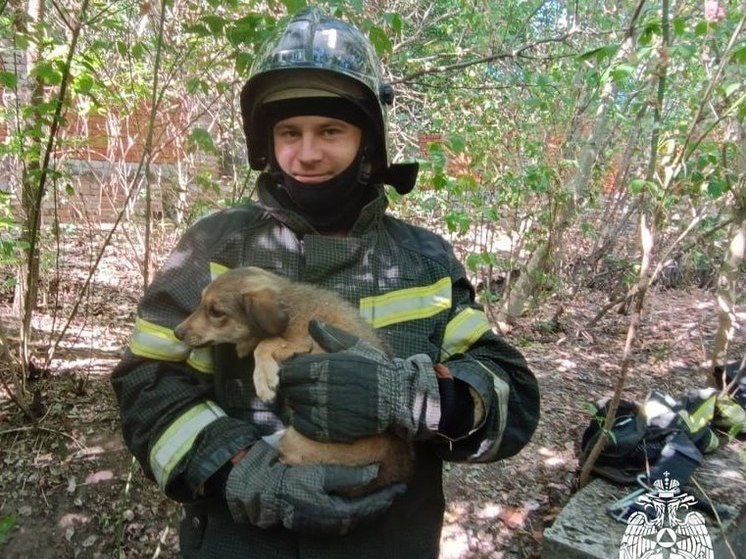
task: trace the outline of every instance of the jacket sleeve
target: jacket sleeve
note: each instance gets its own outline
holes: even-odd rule
[[[216,264],[209,262],[216,234],[208,218],[197,224],[185,234],[149,287],[139,305],[134,333],[123,358],[112,373],[112,385],[119,404],[124,441],[139,462],[146,476],[154,480],[169,497],[186,502],[196,499],[203,484],[239,450],[247,447],[258,438],[257,429],[249,422],[229,417],[214,400],[214,384],[210,349],[193,350],[175,337],[173,330],[199,303],[201,291],[215,272]]]
[[[460,263],[453,257],[451,261],[452,295],[451,315],[445,330],[440,359],[455,378],[467,384],[475,401],[475,426],[467,436],[441,445],[440,454],[445,461],[489,462],[514,455],[527,444],[536,428],[540,411],[538,384],[521,353],[494,332],[481,306],[475,303],[475,293]]]

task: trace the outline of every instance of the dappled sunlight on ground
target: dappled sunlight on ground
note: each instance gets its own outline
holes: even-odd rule
[[[176,558],[178,554],[177,529],[180,507],[164,497],[153,483],[145,479],[125,448],[120,435],[119,417],[108,376],[129,340],[141,287],[136,266],[121,255],[105,260],[104,272],[95,277],[88,295],[81,300],[80,315],[69,325],[46,374],[29,383],[29,390],[38,394],[45,411],[38,428],[27,423],[0,387],[0,519],[12,515],[16,526],[9,531],[10,541],[0,548],[2,559],[55,559],[72,556],[103,558],[115,556]],[[444,481],[447,508],[442,535],[442,559],[539,559],[543,530],[552,523],[575,489],[579,437],[591,419],[587,406],[611,393],[616,381],[630,317],[610,312],[592,329],[587,325],[607,300],[607,292],[585,291],[564,300],[561,294],[549,296],[527,314],[507,336],[526,356],[539,381],[542,397],[542,418],[532,442],[518,455],[493,464],[445,464]],[[641,400],[652,386],[662,387],[674,394],[706,382],[702,367],[717,324],[715,295],[702,289],[651,291],[630,368],[625,398]],[[42,361],[66,322],[61,311],[52,319],[50,302],[34,316],[34,357]],[[57,289],[66,313],[75,300],[86,276],[79,274],[59,283]],[[561,304],[564,309],[557,332],[541,329]],[[0,318],[11,335],[19,330],[7,307],[0,309]],[[738,339],[732,355],[744,350],[746,341]],[[722,474],[743,483],[740,471]]]

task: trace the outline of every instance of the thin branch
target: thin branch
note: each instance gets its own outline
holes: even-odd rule
[[[699,491],[707,500],[711,510],[715,517],[716,522],[720,529],[720,533],[732,559],[737,559],[738,556],[734,550],[728,538],[725,533],[723,522],[715,505],[709,495],[701,486],[697,481],[695,477],[691,477],[691,481]]]
[[[56,102],[55,110],[40,171],[40,175],[34,205],[35,209],[30,229],[28,253],[28,267],[26,281],[26,292],[24,298],[24,313],[22,327],[24,333],[24,339],[27,339],[34,303],[31,299],[32,290],[30,285],[34,278],[34,260],[36,252],[39,233],[42,203],[45,192],[51,159],[62,121],[62,113],[67,94],[67,90],[71,80],[71,70],[73,57],[76,49],[82,26],[82,21],[90,0],[83,0],[79,17],[73,30],[70,45],[62,72],[62,79]],[[23,363],[26,365],[25,350]]]
[[[152,227],[152,190],[150,182],[150,167],[153,157],[153,138],[158,109],[162,101],[164,92],[159,92],[159,74],[162,54],[165,22],[166,4],[165,0],[161,2],[156,41],[156,49],[153,73],[153,80],[151,96],[151,109],[144,148],[145,166],[145,199],[146,205],[145,228],[145,247],[143,277],[143,289],[147,288],[149,281],[150,257],[150,239]]]
[[[457,70],[462,70],[469,67],[488,63],[503,59],[514,59],[523,56],[522,53],[543,44],[566,41],[565,40],[576,32],[573,29],[564,34],[553,38],[543,39],[520,48],[511,52],[502,52],[472,60],[464,61],[448,65],[437,66],[432,68],[420,70],[407,75],[403,77],[392,81],[392,85],[395,85],[408,82],[414,79],[425,75],[434,74],[446,73]]]
[[[77,438],[69,434],[59,430],[40,426],[39,424],[15,428],[11,428],[0,430],[0,436],[14,433],[30,431],[41,431],[65,437],[73,441],[80,450],[85,450],[86,446]]]
[[[58,2],[51,0],[52,7],[53,7],[65,28],[66,28],[70,31],[73,31],[73,26],[69,20],[64,8],[58,4]]]
[[[10,352],[10,345],[3,329],[0,324],[0,344],[2,347],[2,353],[6,358],[9,367],[13,375],[12,382],[15,386],[19,386],[18,379],[18,373],[14,366],[23,373],[23,364]],[[0,383],[12,401],[22,412],[22,413],[32,421],[36,421],[35,417],[21,397],[19,397],[6,380],[4,372],[0,371]]]
[[[533,11],[523,22],[520,27],[516,30],[515,36],[521,35],[528,26],[530,22],[543,7],[547,4],[548,0],[544,0],[538,4]]]
[[[626,380],[632,361],[632,348],[637,336],[637,332],[640,326],[645,295],[649,284],[649,279],[648,275],[654,235],[652,230],[648,227],[644,213],[641,217],[640,226],[643,253],[641,261],[641,266],[637,288],[637,294],[635,308],[629,325],[618,378],[609,404],[609,408],[602,429],[601,434],[591,449],[582,467],[579,480],[579,487],[584,487],[588,483],[593,466],[608,442],[608,436],[614,425],[619,404]]]
[[[715,74],[709,82],[704,92],[701,97],[701,101],[696,114],[691,124],[683,144],[672,166],[674,172],[670,173],[672,177],[676,175],[684,160],[690,156],[698,143],[702,141],[702,137],[698,138],[697,143],[690,148],[695,130],[700,121],[704,108],[711,96],[726,65],[730,58],[734,46],[746,21],[746,14],[744,14],[738,24],[732,35],[726,48],[725,54],[722,58]]]

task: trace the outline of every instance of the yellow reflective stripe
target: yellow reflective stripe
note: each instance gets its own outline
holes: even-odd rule
[[[196,348],[192,350],[187,360],[187,364],[201,372],[209,374],[214,372],[214,368],[212,356],[213,355],[211,347],[205,347],[201,348]]]
[[[209,267],[210,265],[210,272],[212,281],[230,269],[224,265],[213,262],[210,262]]]
[[[679,416],[683,419],[691,433],[696,433],[709,424],[713,418],[715,409],[716,395],[714,394],[705,400],[691,413],[689,413],[685,410],[679,410]]]
[[[167,361],[184,361],[191,351],[190,347],[176,338],[172,330],[165,327],[148,321],[138,317],[135,324],[135,328],[130,346],[130,350],[136,355],[148,358]]]
[[[222,409],[210,400],[190,408],[172,423],[161,436],[156,443],[150,453],[150,467],[160,487],[164,489],[175,467],[187,453],[190,449],[199,433],[209,424],[227,415]]]
[[[130,345],[130,349],[133,354],[146,358],[172,362],[185,362],[202,373],[212,373],[214,369],[211,348],[201,348],[193,349],[176,338],[172,330],[160,325],[150,322],[138,317],[136,320],[135,329]]]
[[[477,340],[485,333],[491,330],[491,326],[484,312],[473,308],[465,308],[449,321],[445,329],[441,359],[446,359],[453,355],[464,352]]]
[[[361,316],[375,328],[379,328],[402,322],[430,317],[451,307],[451,281],[449,277],[445,277],[428,286],[409,288],[392,291],[382,295],[369,297],[361,299],[359,304]]]

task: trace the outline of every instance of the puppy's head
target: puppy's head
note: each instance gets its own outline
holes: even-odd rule
[[[211,282],[203,291],[200,304],[194,312],[175,328],[175,336],[193,348],[222,343],[236,343],[239,356],[247,355],[262,339],[281,335],[287,327],[290,318],[280,296],[282,278],[258,268],[249,267],[230,270]]]

